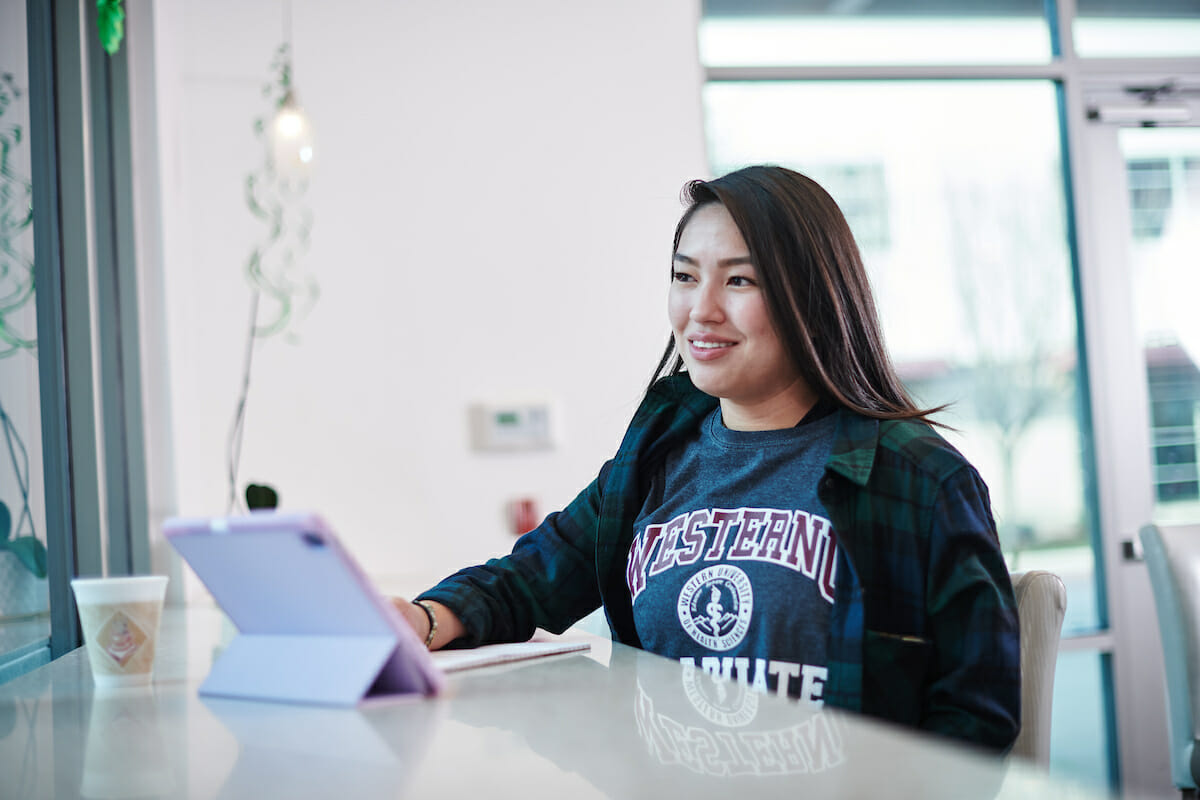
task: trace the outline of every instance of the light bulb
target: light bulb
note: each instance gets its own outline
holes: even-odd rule
[[[304,119],[296,108],[283,108],[277,115],[274,124],[276,135],[286,139],[294,139],[300,134],[304,124]]]
[[[313,158],[313,144],[311,127],[306,117],[296,101],[294,94],[289,90],[285,96],[269,128],[270,152],[272,162],[276,173],[284,177],[306,177]]]

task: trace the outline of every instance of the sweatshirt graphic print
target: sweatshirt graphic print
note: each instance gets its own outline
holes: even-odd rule
[[[819,705],[825,676],[826,639],[835,578],[835,538],[815,490],[832,446],[835,418],[832,414],[784,431],[733,431],[723,427],[718,409],[704,421],[696,435],[667,459],[636,522],[637,533],[629,551],[626,574],[639,636],[645,649],[680,660],[718,680],[731,680],[763,692],[773,692]]]

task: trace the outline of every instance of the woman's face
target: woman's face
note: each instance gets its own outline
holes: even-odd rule
[[[741,233],[723,204],[711,203],[696,210],[682,232],[674,261],[668,308],[676,345],[695,386],[720,400],[726,426],[745,430],[790,427],[798,422],[816,398],[800,378],[772,324],[758,276]]]

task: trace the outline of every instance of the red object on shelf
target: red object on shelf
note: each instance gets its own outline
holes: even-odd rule
[[[536,528],[540,521],[535,500],[531,498],[517,498],[510,503],[510,517],[514,536],[520,536]]]

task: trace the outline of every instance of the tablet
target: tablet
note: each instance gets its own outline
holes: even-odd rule
[[[192,569],[239,632],[214,665],[200,692],[209,695],[352,706],[367,697],[392,694],[435,694],[443,684],[442,674],[421,640],[389,600],[381,596],[330,527],[317,513],[264,510],[238,516],[170,519],[164,523],[164,535]]]

